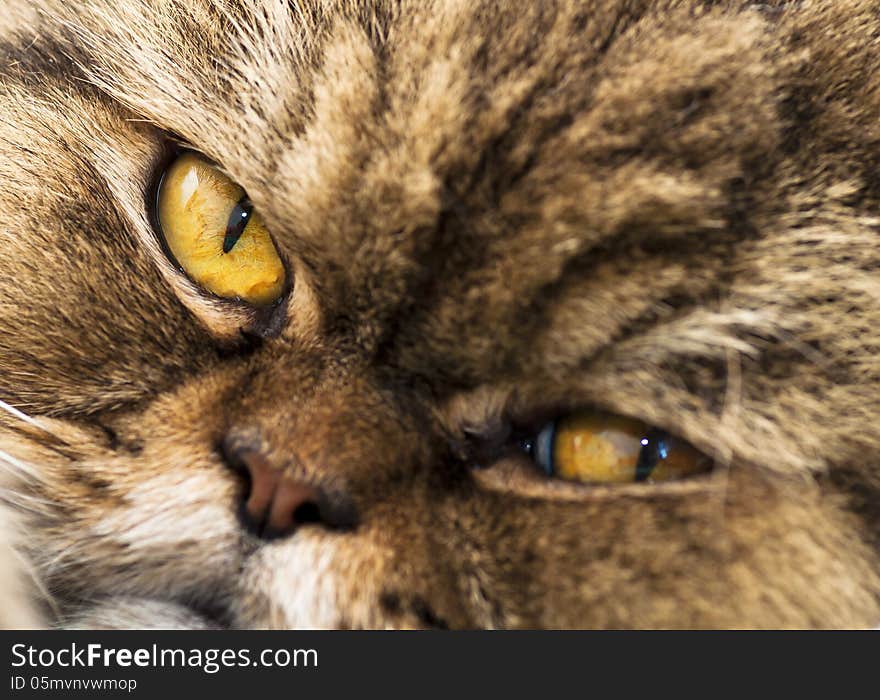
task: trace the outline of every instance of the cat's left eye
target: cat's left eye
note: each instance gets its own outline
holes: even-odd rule
[[[529,454],[538,468],[551,477],[582,483],[613,483],[669,481],[694,476],[711,470],[712,460],[684,441],[640,421],[595,410],[585,409],[570,413],[547,423],[534,435],[520,441],[520,447]]]
[[[159,223],[168,249],[180,266],[192,280],[210,292],[220,297],[243,300],[253,305],[267,305],[277,300],[283,293],[286,275],[285,269],[277,250],[258,212],[254,208],[243,189],[220,170],[196,154],[187,152],[177,157],[162,176],[157,199]]]

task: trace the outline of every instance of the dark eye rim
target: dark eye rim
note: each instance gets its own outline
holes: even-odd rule
[[[196,149],[184,145],[181,140],[170,137],[163,142],[161,150],[152,167],[150,179],[145,190],[144,207],[155,239],[170,264],[184,278],[208,301],[226,308],[243,311],[249,320],[241,330],[243,335],[264,338],[278,337],[285,322],[290,298],[295,286],[295,281],[290,260],[279,247],[270,230],[269,235],[282,263],[285,275],[284,285],[278,299],[267,305],[259,306],[238,298],[221,297],[200,285],[192,279],[171,251],[159,219],[159,196],[165,175],[173,163],[184,154],[194,154],[219,168],[215,162]]]

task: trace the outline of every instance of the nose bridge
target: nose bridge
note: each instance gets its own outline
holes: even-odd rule
[[[384,483],[402,480],[428,462],[431,453],[428,422],[422,418],[414,400],[382,388],[367,371],[349,371],[313,374],[311,380],[291,383],[275,380],[270,374],[252,386],[229,430],[229,439],[236,448],[259,451],[271,467],[284,473],[288,477],[333,492],[362,495],[381,490]]]
[[[321,388],[293,418],[292,423],[296,444],[291,447],[298,461],[317,470],[326,470],[331,478],[335,474],[350,480],[368,479],[372,481],[412,467],[419,461],[419,430],[417,418],[412,412],[403,411],[398,404],[398,398],[380,390],[369,380],[360,378],[337,382],[332,382]]]

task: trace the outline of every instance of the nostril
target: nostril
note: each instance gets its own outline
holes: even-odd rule
[[[239,513],[246,528],[263,539],[273,539],[290,535],[301,525],[317,524],[333,530],[352,529],[356,523],[355,511],[349,499],[338,496],[330,496],[322,490],[302,480],[292,478],[274,466],[260,450],[234,443],[227,439],[220,446],[221,456],[230,469],[240,476],[244,484]]]
[[[293,519],[295,523],[300,525],[312,523],[317,523],[321,522],[321,514],[320,509],[317,503],[309,501],[302,504],[295,509],[293,513]]]
[[[295,530],[297,526],[304,523],[297,520],[297,514],[300,510],[312,507],[317,511],[316,501],[321,497],[319,493],[314,487],[278,474],[273,485],[274,492],[265,518],[267,529],[276,537],[288,534]]]

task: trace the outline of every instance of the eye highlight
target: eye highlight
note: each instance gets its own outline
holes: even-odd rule
[[[521,441],[520,445],[533,459],[538,467],[549,476],[578,483],[609,483],[656,482],[680,479],[706,472],[711,469],[712,461],[687,443],[664,432],[636,420],[592,410],[579,410],[546,424],[534,437]]]
[[[243,189],[214,166],[194,153],[183,153],[171,164],[164,174],[158,190],[158,219],[167,247],[177,262],[193,281],[219,297],[243,300],[254,305],[269,305],[283,294],[286,272],[276,248],[259,214],[254,208]]]

